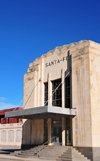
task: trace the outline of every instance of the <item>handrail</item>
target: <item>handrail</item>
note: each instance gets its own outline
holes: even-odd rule
[[[53,138],[55,138],[56,140],[57,136],[55,136],[53,137],[49,140],[42,144],[43,145],[44,145],[49,142],[52,141]]]
[[[52,140],[55,139],[54,141],[56,141],[58,137],[56,136],[53,137],[49,140],[42,144],[41,147],[46,144],[50,142],[51,144],[52,142]],[[40,145],[39,147],[39,149],[36,154],[36,156],[37,154],[39,158],[40,149]],[[42,150],[42,149],[41,148],[41,150]]]

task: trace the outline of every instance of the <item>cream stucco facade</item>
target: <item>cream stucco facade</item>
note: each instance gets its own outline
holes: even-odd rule
[[[80,41],[80,42],[62,46],[63,47],[57,47],[53,50],[48,52],[47,54],[43,55],[39,58],[38,58],[33,62],[29,64],[28,72],[24,76],[24,108],[29,108],[41,106],[44,106],[44,83],[48,81],[48,105],[52,105],[52,97],[50,97],[52,94],[52,80],[55,80],[61,78],[62,81],[64,81],[65,73],[67,69],[67,55],[69,51],[71,56],[72,62],[72,108],[76,108],[77,112],[76,111],[76,116],[72,118],[72,145],[82,147],[100,147],[100,44],[90,41]],[[33,130],[32,137],[32,143],[43,143],[43,130],[44,120],[32,120],[32,126]],[[62,145],[65,145],[65,127],[63,127],[64,123],[64,118],[62,118]],[[62,87],[62,108],[65,108],[65,100],[64,93],[65,87],[63,82]],[[48,122],[48,139],[52,138],[51,137],[51,120],[49,117]],[[40,77],[41,80],[36,87],[30,97],[28,95],[26,96],[27,92],[31,90],[35,86],[39,79]],[[29,143],[27,139],[30,139],[30,134],[23,137],[23,142]],[[29,128],[29,124],[24,128]]]
[[[61,47],[57,47],[53,50],[52,50],[38,58],[31,63],[29,65],[27,72],[24,76],[24,101],[23,105],[24,109],[34,108],[47,105],[50,106],[56,106],[60,105],[59,107],[63,108],[76,109],[76,115],[74,116],[71,115],[58,117],[54,118],[47,116],[47,118],[37,119],[32,118],[24,121],[22,137],[22,146],[41,144],[45,142],[45,140],[49,140],[56,134],[59,136],[61,145],[63,146],[67,145],[71,145],[76,148],[93,161],[99,158],[100,142],[100,44],[94,42],[89,40],[84,40],[76,43],[72,43],[68,45],[65,45]],[[61,82],[59,89],[60,93],[58,93],[57,99],[52,94],[54,91],[54,87],[57,82]],[[67,78],[71,81],[68,82]],[[57,100],[59,96],[60,100]]]

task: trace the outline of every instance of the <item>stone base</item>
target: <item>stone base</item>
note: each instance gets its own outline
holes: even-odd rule
[[[86,157],[92,161],[93,161],[93,156],[92,147],[81,147],[73,146],[74,148],[80,152],[82,153],[80,154],[82,154]]]
[[[86,157],[92,161],[100,161],[100,147],[80,147],[74,146],[74,148],[80,152],[82,153],[80,154],[82,154]]]
[[[94,147],[92,148],[93,156],[93,161],[100,161],[100,147]]]

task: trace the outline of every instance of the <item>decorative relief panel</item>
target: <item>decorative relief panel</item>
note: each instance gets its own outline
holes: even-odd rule
[[[21,142],[22,136],[22,131],[21,130],[17,130],[16,133],[16,142]]]
[[[14,131],[13,130],[9,130],[8,133],[8,142],[14,142]]]
[[[2,131],[1,132],[1,142],[6,142],[6,131],[4,130]]]

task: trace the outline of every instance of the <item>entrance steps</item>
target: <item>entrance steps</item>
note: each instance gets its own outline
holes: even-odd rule
[[[61,155],[62,154],[69,148],[67,146],[63,147],[65,146],[48,146],[42,151],[40,151],[39,158],[41,159],[50,160],[54,160],[58,159]]]
[[[72,147],[70,146],[52,146],[44,145],[42,146],[38,146],[30,149],[24,150],[16,151],[13,153],[11,153],[9,154],[17,157],[28,158],[38,158],[39,156],[39,159],[46,160],[62,161],[91,161],[85,157],[83,156],[85,155],[83,155]]]
[[[37,153],[38,155],[39,149],[40,151],[42,147],[42,149],[45,147],[41,146],[43,147],[39,146],[36,146],[36,147],[28,149],[26,149],[13,152],[15,153],[10,153],[10,155],[18,157],[27,158],[37,158],[38,157]]]
[[[86,157],[79,152],[75,149],[71,147],[69,148],[67,149],[69,150],[67,150],[62,154],[61,155],[57,160],[58,161],[90,161],[90,160],[86,158],[88,157]]]

